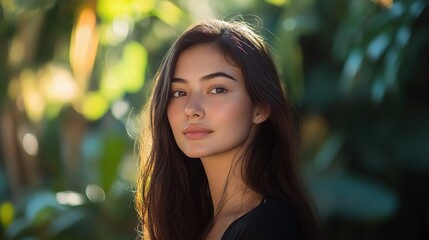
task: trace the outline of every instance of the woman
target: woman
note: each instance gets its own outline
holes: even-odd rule
[[[224,239],[317,239],[317,222],[308,200],[300,184],[297,167],[297,155],[298,140],[294,114],[280,80],[274,63],[262,38],[243,23],[212,20],[191,27],[178,38],[166,56],[157,75],[152,94],[146,109],[147,123],[139,144],[141,160],[136,195],[136,206],[143,225],[142,229],[145,239]]]

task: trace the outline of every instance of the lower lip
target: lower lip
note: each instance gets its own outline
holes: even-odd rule
[[[211,133],[209,132],[189,132],[191,133],[186,133],[185,136],[187,139],[194,140],[202,139],[203,138],[209,134]]]

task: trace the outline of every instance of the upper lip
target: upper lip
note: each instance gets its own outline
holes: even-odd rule
[[[196,125],[190,125],[184,128],[186,129],[183,130],[183,134],[193,133],[198,132],[206,132],[210,133],[213,132],[213,131],[202,126]]]

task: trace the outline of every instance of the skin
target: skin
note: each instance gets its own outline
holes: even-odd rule
[[[206,44],[196,46],[183,52],[178,58],[171,86],[171,98],[167,110],[168,119],[176,142],[181,150],[189,157],[200,158],[205,169],[216,214],[213,227],[206,239],[219,239],[230,223],[259,204],[262,196],[247,188],[241,176],[241,164],[234,164],[240,161],[243,153],[252,138],[257,125],[268,117],[267,113],[258,107],[253,105],[245,87],[245,80],[241,70],[219,50],[215,46]],[[221,199],[224,203],[219,207]]]

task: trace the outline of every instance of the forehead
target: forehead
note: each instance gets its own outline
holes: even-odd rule
[[[234,61],[226,54],[216,46],[212,44],[200,44],[202,45],[197,45],[182,52],[179,56],[175,66],[174,77],[185,77],[190,74],[201,74],[199,75],[214,73],[212,72],[223,71],[235,75],[235,77],[242,79],[242,71]]]

